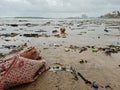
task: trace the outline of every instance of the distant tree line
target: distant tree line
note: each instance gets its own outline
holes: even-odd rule
[[[104,15],[100,16],[100,18],[120,18],[120,11],[113,11],[112,13],[108,13]]]

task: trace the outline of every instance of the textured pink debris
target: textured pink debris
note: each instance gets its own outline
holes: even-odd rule
[[[0,60],[0,90],[3,90],[10,87],[26,83],[29,83],[35,81],[40,74],[49,69],[49,68],[47,65],[46,67],[45,60],[43,60],[43,58],[39,56],[39,52],[41,51],[38,51],[38,49],[34,47],[31,47],[29,48],[25,51],[21,53],[15,55],[11,58],[4,60]]]

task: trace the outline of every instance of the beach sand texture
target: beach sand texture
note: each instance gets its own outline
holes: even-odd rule
[[[15,45],[17,46],[26,43],[30,46],[34,46],[38,47],[41,51],[41,54],[44,58],[49,66],[52,67],[56,65],[55,63],[59,63],[69,69],[71,66],[75,68],[77,72],[79,72],[87,79],[92,82],[96,82],[99,86],[98,90],[120,90],[120,57],[119,53],[111,54],[111,56],[107,56],[103,51],[98,51],[97,53],[93,53],[91,48],[86,49],[88,50],[81,53],[80,54],[78,49],[70,49],[66,53],[65,48],[71,46],[69,45],[79,46],[77,47],[95,46],[96,48],[101,47],[107,47],[107,45],[116,45],[116,41],[118,46],[119,46],[120,40],[120,20],[112,19],[85,19],[87,20],[81,19],[30,19],[22,18],[18,19],[14,18],[1,18],[0,25],[0,34],[11,33],[16,33],[20,34],[14,37],[7,37],[1,36],[0,39],[0,53],[7,53],[11,51],[12,49],[3,48],[2,45]],[[58,71],[54,72],[52,71],[48,71],[44,73],[34,82],[29,84],[22,85],[9,89],[10,90],[95,90],[89,85],[85,84],[85,83],[78,75],[78,80],[74,80],[74,76],[68,71]],[[61,27],[65,27],[66,31],[66,38],[65,38],[59,37],[61,38],[54,37],[55,34],[59,34],[60,33],[60,29]],[[44,36],[38,37],[29,37],[19,36],[27,33],[28,34],[32,33],[49,35],[49,37]],[[87,60],[87,63],[80,64],[80,59]],[[13,27],[5,24],[14,24],[17,23],[18,25],[17,27]],[[30,23],[34,25],[28,26],[24,25],[27,23]],[[56,33],[52,33],[53,29],[59,31]],[[108,32],[103,31],[106,27],[108,31]],[[44,32],[39,30],[43,30],[47,32]],[[107,85],[111,86],[105,88],[105,86],[109,86]],[[6,39],[11,41],[5,41]]]

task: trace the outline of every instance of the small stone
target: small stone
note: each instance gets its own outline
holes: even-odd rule
[[[71,50],[68,48],[64,48],[65,52],[69,52]]]

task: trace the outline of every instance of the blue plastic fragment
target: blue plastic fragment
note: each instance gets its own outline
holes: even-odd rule
[[[98,84],[93,84],[92,88],[93,86],[93,88],[98,89],[99,88]]]

